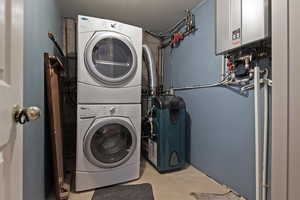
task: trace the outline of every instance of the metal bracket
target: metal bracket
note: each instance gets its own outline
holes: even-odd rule
[[[262,84],[266,84],[270,87],[272,87],[272,80],[268,79],[263,79],[265,78],[261,79],[260,80],[261,85]],[[254,88],[254,84],[252,83],[250,84],[249,84],[245,86],[242,87],[241,90],[243,92],[247,90],[250,90]]]

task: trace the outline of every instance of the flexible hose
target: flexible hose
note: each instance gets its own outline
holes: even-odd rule
[[[146,45],[145,44],[141,47],[143,48],[143,52],[144,56],[146,59],[148,71],[148,76],[149,86],[151,91],[151,95],[155,96],[156,95],[157,87],[158,87],[157,74],[154,58],[150,48]]]
[[[172,88],[172,90],[177,91],[187,90],[196,89],[207,88],[221,86],[225,85],[230,82],[226,81],[222,81],[224,82],[219,82],[212,84],[203,85],[199,85],[184,87],[176,88]]]
[[[208,88],[222,86],[229,84],[233,81],[229,80],[228,81],[228,76],[229,78],[230,74],[226,76],[225,76],[223,80],[215,83],[210,84],[198,85],[192,86],[180,87],[174,88],[170,88],[170,90],[177,91],[189,90],[194,89]]]

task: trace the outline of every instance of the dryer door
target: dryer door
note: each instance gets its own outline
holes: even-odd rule
[[[117,87],[125,84],[130,81],[136,72],[137,64],[137,57],[136,52],[130,40],[125,36],[121,34],[113,32],[96,32],[87,45],[85,51],[85,62],[87,69],[93,77],[102,83],[109,87]]]
[[[114,117],[104,118],[96,120],[87,133],[84,139],[84,152],[86,157],[90,162],[99,167],[104,168],[113,168],[121,165],[127,161],[132,155],[136,149],[137,139],[134,127],[129,123],[127,119],[120,118]]]

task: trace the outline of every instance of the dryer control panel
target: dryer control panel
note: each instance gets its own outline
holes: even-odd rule
[[[128,29],[128,27],[135,28],[139,28],[137,27],[119,22],[111,20],[97,18],[79,15],[78,18],[78,25],[80,32],[89,32],[97,30],[98,31],[109,31],[122,32],[125,28]]]

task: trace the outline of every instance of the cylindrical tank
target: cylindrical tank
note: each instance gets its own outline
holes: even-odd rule
[[[153,104],[152,117],[154,125],[154,130],[150,133],[150,137],[148,143],[148,158],[151,163],[156,167],[159,172],[165,172],[177,170],[181,169],[185,166],[186,162],[186,108],[184,100],[180,97],[176,96],[160,96],[153,99]]]

